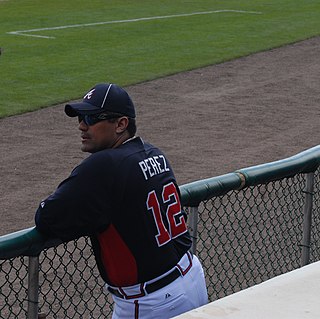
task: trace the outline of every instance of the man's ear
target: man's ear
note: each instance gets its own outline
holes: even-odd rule
[[[120,134],[124,132],[124,130],[125,132],[128,126],[129,122],[129,121],[128,117],[122,117],[118,119],[117,123],[116,132]]]

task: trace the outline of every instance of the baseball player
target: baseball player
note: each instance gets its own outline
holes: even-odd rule
[[[97,85],[88,91],[81,102],[65,105],[65,112],[69,117],[78,117],[82,151],[92,154],[82,161],[48,198],[41,202],[35,216],[36,227],[43,235],[68,241],[86,235],[90,236],[98,268],[105,283],[105,289],[111,293],[115,304],[112,319],[155,318],[163,319],[172,317],[207,303],[207,293],[203,270],[197,257],[190,253],[191,242],[186,223],[186,217],[181,208],[179,191],[172,168],[163,152],[136,136],[135,109],[133,102],[125,90],[114,84],[102,84]]]

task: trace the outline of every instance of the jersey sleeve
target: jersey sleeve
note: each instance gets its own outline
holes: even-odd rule
[[[87,235],[91,235],[106,228],[110,222],[108,211],[110,211],[108,196],[106,193],[106,188],[100,186],[108,181],[102,180],[102,174],[99,173],[99,164],[91,160],[85,161],[75,168],[69,177],[60,184],[54,193],[40,203],[35,215],[35,221],[36,227],[43,235],[54,238],[58,238],[65,241]]]

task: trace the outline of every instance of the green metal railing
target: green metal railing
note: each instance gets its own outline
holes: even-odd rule
[[[230,294],[320,259],[320,204],[319,200],[320,180],[320,145],[288,158],[274,162],[242,169],[232,173],[187,184],[180,187],[183,205],[188,214],[189,229],[193,238],[192,249],[203,263],[210,300],[214,300]],[[46,242],[34,227],[19,232],[0,237],[0,318],[16,318],[25,317],[31,319],[40,317],[59,318],[108,318],[112,311],[112,300],[102,291],[103,284],[96,269],[89,239],[85,237],[66,243],[56,241]]]

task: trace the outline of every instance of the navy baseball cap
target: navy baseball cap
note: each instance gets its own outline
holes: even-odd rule
[[[106,111],[111,112],[122,114],[131,118],[135,118],[135,108],[133,103],[130,97],[126,91],[122,88],[114,84],[104,83],[100,83],[95,86],[88,91],[84,96],[82,102],[72,103],[65,105],[65,112],[68,116],[73,117],[80,115],[90,115],[102,113]]]

